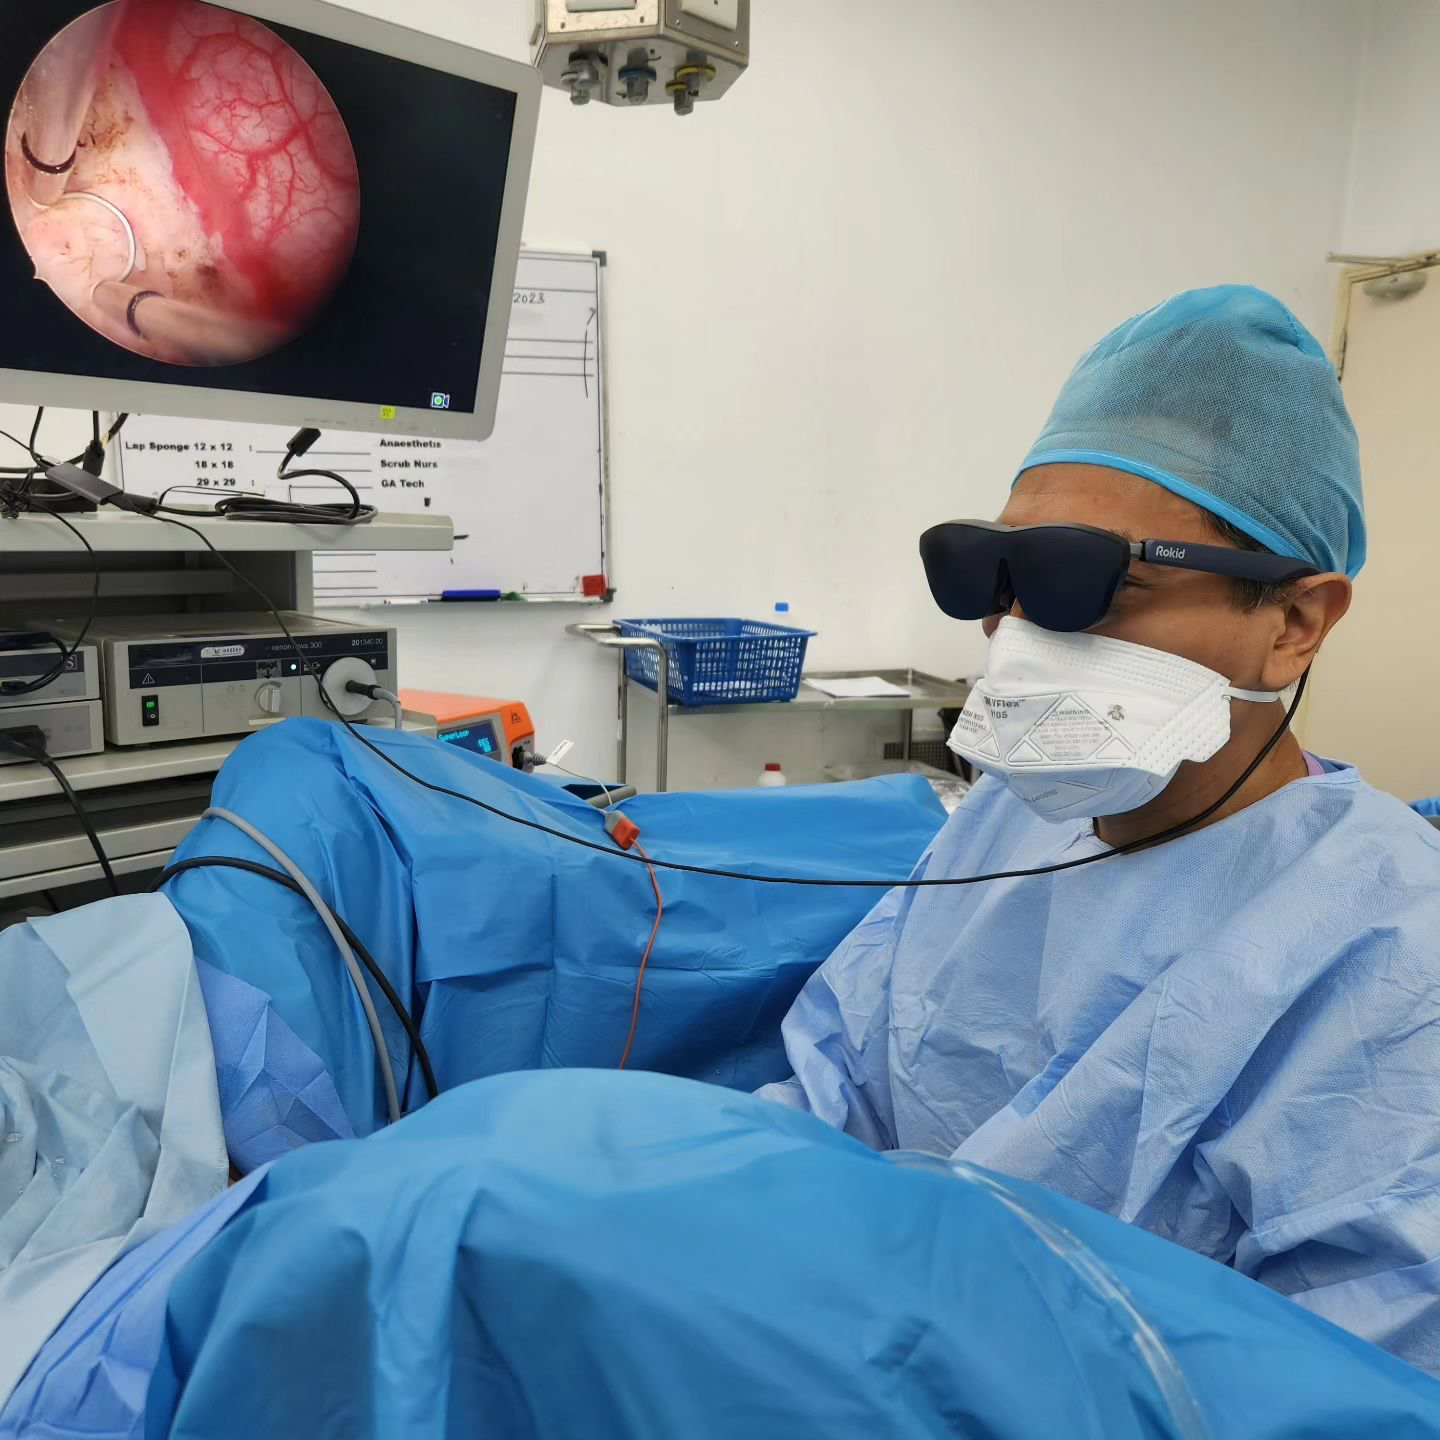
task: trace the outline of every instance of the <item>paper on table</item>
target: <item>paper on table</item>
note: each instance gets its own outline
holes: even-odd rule
[[[805,684],[834,698],[855,698],[908,697],[910,691],[890,683],[877,676],[851,678],[823,678],[805,677]]]

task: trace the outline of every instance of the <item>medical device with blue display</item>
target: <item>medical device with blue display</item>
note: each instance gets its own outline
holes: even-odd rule
[[[440,741],[489,758],[499,758],[500,746],[493,722],[483,722],[454,729],[437,730],[437,737]]]
[[[400,693],[400,700],[406,712],[415,717],[435,722],[437,739],[454,747],[520,769],[529,769],[534,759],[535,729],[528,709],[522,702],[433,691],[405,690]]]

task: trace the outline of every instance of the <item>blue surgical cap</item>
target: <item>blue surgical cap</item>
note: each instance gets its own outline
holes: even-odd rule
[[[1235,285],[1185,292],[1124,323],[1085,354],[1063,388],[1046,427],[1019,471],[1060,462],[1096,464],[1143,476],[1223,519],[1273,552],[1354,577],[1365,561],[1366,541],[1358,445],[1334,369],[1319,344],[1280,301],[1254,287]]]

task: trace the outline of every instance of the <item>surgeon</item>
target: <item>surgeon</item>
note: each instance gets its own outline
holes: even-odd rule
[[[926,887],[893,890],[811,979],[783,1023],[793,1077],[760,1093],[823,1118],[875,1147],[949,1155],[1044,1184],[1229,1265],[1434,1374],[1440,1374],[1440,836],[1398,801],[1369,787],[1353,767],[1306,754],[1289,727],[1296,692],[1347,610],[1366,546],[1357,445],[1335,375],[1320,346],[1280,302],[1252,288],[1229,286],[1183,294],[1125,323],[1080,359],[998,519],[937,525],[921,543],[932,592],[947,614],[985,623],[990,656],[950,744],[984,773],[916,871]],[[1378,745],[1399,728],[1427,723],[1382,693],[1354,693]],[[1434,646],[1422,630],[1415,663]]]

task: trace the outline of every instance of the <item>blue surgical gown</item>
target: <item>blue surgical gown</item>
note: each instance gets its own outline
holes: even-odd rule
[[[783,1024],[793,1078],[759,1093],[817,1115],[874,1146],[949,1155],[1046,1185],[1234,1267],[1430,1372],[1440,1375],[1440,833],[1346,766],[1295,783],[1220,823],[1148,851],[1049,876],[889,894],[812,977]],[[1089,823],[1053,824],[1036,818],[996,780],[981,781],[919,864],[919,876],[944,877],[1038,867],[1102,850]]]

